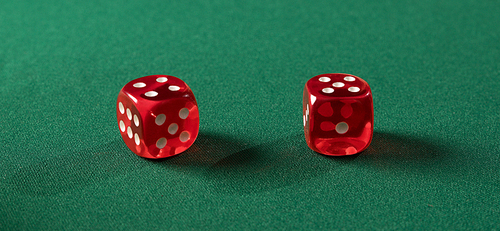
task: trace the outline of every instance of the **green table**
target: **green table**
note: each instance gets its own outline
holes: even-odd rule
[[[263,1],[199,0],[175,1],[27,1],[0,2],[0,157],[0,230],[254,230],[343,229],[500,230],[500,1],[445,0],[317,1],[294,0]],[[125,145],[120,136],[115,113],[116,97],[122,86],[133,79],[152,74],[166,74],[180,77],[193,89],[200,108],[200,134],[194,145],[182,155],[164,160],[149,160],[136,156]],[[304,142],[302,122],[302,90],[307,79],[322,73],[350,73],[365,79],[371,86],[374,98],[375,130],[372,145],[360,155],[348,157],[327,157],[311,151]]]

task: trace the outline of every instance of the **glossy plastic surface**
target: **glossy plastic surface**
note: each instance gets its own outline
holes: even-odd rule
[[[121,135],[125,143],[133,152],[142,157],[155,159],[168,157],[179,154],[189,148],[194,142],[198,134],[199,126],[199,116],[198,107],[193,93],[186,83],[176,77],[164,75],[152,75],[133,80],[125,85],[119,93],[117,103],[117,114],[118,126]]]
[[[362,151],[368,147],[371,141],[373,133],[373,106],[371,90],[368,84],[360,78],[349,74],[323,74],[311,78],[305,85],[303,96],[303,117],[306,142],[311,149],[322,154],[335,156],[350,155],[356,154]]]

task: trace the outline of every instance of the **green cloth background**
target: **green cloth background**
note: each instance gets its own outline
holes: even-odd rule
[[[0,230],[173,230],[177,229],[242,230],[348,229],[500,230],[500,2],[496,0],[410,0],[308,1],[304,0],[250,1],[225,0],[147,1],[97,1],[56,0],[50,1],[0,1],[0,199]],[[198,101],[200,113],[200,134],[194,145],[182,155],[164,160],[149,160],[137,156],[126,147],[120,136],[115,113],[116,98],[121,87],[133,79],[152,74],[166,74],[180,77],[191,87]],[[372,87],[375,113],[375,130],[372,145],[358,156],[332,158],[315,153],[305,143],[302,124],[302,90],[308,78],[324,73],[349,73],[365,79]]]

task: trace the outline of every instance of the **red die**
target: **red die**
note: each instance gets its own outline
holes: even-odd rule
[[[305,85],[303,96],[303,115],[305,136],[308,146],[315,151],[327,155],[337,156],[357,154],[367,148],[371,141],[373,133],[373,109],[372,94],[369,86],[365,81],[358,77],[346,74],[323,74],[311,78]]]
[[[197,137],[199,128],[199,113],[197,104],[193,93],[186,83],[176,77],[164,75],[153,75],[140,78],[132,81],[126,84],[119,93],[117,103],[117,113],[118,125],[123,139],[126,144],[133,152],[142,157],[155,159],[168,157],[181,153],[190,147]]]

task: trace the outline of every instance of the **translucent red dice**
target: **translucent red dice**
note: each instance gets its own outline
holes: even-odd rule
[[[138,155],[147,158],[163,158],[179,154],[189,148],[194,142],[198,134],[199,128],[199,113],[197,104],[193,93],[187,84],[178,78],[166,75],[152,75],[133,80],[126,84],[121,90],[118,96],[117,105],[117,114],[118,126],[122,137],[128,148]]]
[[[311,149],[322,154],[334,156],[351,155],[359,153],[368,147],[372,139],[373,133],[373,107],[372,94],[369,85],[362,79],[353,75],[336,73],[319,75],[312,78],[305,85],[303,96],[303,117],[306,142]]]

